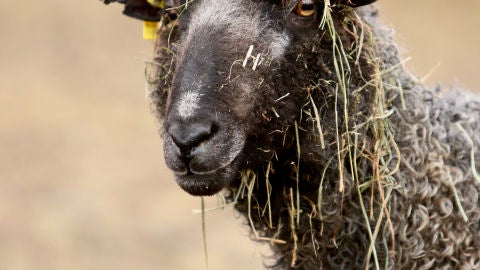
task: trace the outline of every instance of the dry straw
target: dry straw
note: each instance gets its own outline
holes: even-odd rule
[[[386,110],[385,94],[379,60],[375,55],[375,48],[373,42],[365,44],[365,33],[368,38],[372,35],[368,27],[357,17],[360,28],[354,28],[354,33],[358,38],[355,50],[357,67],[361,55],[367,56],[369,62],[374,63],[374,75],[372,79],[365,82],[364,86],[357,89],[351,89],[349,78],[351,71],[348,59],[348,55],[344,48],[341,38],[337,34],[331,12],[331,1],[326,0],[321,27],[326,27],[332,39],[332,52],[337,80],[336,103],[340,93],[343,97],[343,112],[335,111],[337,130],[336,138],[339,175],[339,192],[343,192],[343,184],[346,166],[342,166],[345,156],[350,163],[351,175],[356,185],[360,204],[364,218],[365,226],[368,230],[369,237],[371,242],[365,266],[367,270],[372,254],[377,269],[380,269],[379,261],[375,245],[379,231],[385,216],[392,237],[390,252],[394,252],[395,240],[388,207],[390,195],[394,185],[393,175],[398,168],[400,163],[392,164],[396,160],[392,157],[399,154],[394,138],[389,119],[390,114]],[[357,124],[353,130],[349,130],[350,126],[348,109],[349,105],[348,92],[353,90],[352,94],[359,94],[366,86],[375,88],[373,110],[373,114],[365,123]],[[371,150],[362,148],[358,141],[358,133],[355,129],[365,126],[373,136],[371,144],[375,147]],[[373,173],[370,177],[360,176],[357,165],[359,158],[370,160]],[[369,211],[364,204],[361,196],[369,187],[371,194],[371,203]],[[373,199],[378,195],[382,203],[381,209],[376,216],[373,210]],[[344,116],[345,134],[340,134],[337,119],[341,117],[340,113]],[[376,222],[374,231],[371,231],[370,221]]]

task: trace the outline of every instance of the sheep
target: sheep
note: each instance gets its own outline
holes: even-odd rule
[[[166,11],[158,35],[154,60],[148,67],[150,93],[154,110],[163,125],[164,155],[167,166],[174,172],[177,183],[185,191],[196,196],[207,196],[220,193],[245,217],[252,230],[252,238],[271,243],[275,262],[268,267],[276,269],[480,269],[480,178],[478,171],[480,164],[480,101],[477,97],[457,89],[428,88],[404,68],[391,30],[379,21],[377,8],[371,6],[372,0],[282,0],[206,0],[184,1],[165,1]]]

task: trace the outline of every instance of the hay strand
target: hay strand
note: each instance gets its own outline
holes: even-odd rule
[[[325,149],[325,145],[323,133],[322,129],[319,115],[317,107],[311,95],[309,95],[310,101],[311,101],[315,116],[315,120],[319,134],[319,136],[322,150],[323,149]]]
[[[296,215],[296,221],[298,227],[300,223],[300,193],[299,189],[300,175],[300,169],[301,149],[299,137],[298,124],[296,120],[294,124],[295,126],[296,143],[297,147],[297,154],[296,175],[296,199],[297,205],[296,210],[297,208]]]
[[[461,122],[456,122],[455,125],[461,132],[466,140],[471,149],[470,154],[470,158],[472,174],[475,180],[479,183],[480,183],[480,175],[476,169],[475,162],[475,147],[474,143],[472,139],[469,135],[467,131],[464,129],[460,123]]]
[[[447,166],[446,170],[447,172],[447,176],[449,180],[453,194],[454,194],[455,201],[462,217],[465,222],[468,222],[468,218],[461,203],[456,187],[451,175],[450,169]]]
[[[268,162],[267,169],[265,175],[265,181],[267,196],[267,204],[265,208],[264,208],[264,212],[265,212],[265,210],[268,210],[268,226],[270,229],[273,228],[272,216],[271,205],[271,197],[272,187],[269,180],[269,177],[272,164],[271,162]],[[264,213],[263,214],[264,215],[266,213]]]
[[[243,174],[242,175],[242,182],[244,182],[248,193],[247,196],[247,200],[248,212],[247,214],[250,226],[253,232],[254,238],[255,240],[264,241],[268,241],[272,243],[281,244],[286,244],[286,241],[283,240],[270,238],[262,237],[258,234],[258,232],[255,227],[251,213],[252,205],[253,193],[256,180],[256,176],[254,172],[250,170],[248,170]]]
[[[201,217],[202,221],[202,235],[204,252],[204,256],[206,268],[207,270],[211,269],[209,267],[208,250],[207,243],[206,231],[206,227],[205,208],[205,203],[203,195],[201,198],[201,205],[202,213]]]
[[[290,221],[291,230],[293,243],[291,266],[292,268],[295,267],[297,258],[298,244],[298,237],[296,233],[295,221],[295,216],[298,216],[298,213],[300,209],[296,209],[295,206],[293,195],[293,190],[294,189],[290,188],[290,199],[291,207],[289,207]]]

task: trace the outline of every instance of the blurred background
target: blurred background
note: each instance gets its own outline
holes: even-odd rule
[[[201,216],[191,211],[200,208],[200,199],[189,196],[177,187],[171,174],[165,169],[158,131],[159,125],[151,114],[144,90],[144,62],[151,57],[152,43],[141,40],[141,23],[121,15],[121,5],[105,6],[96,0],[82,1],[45,0],[41,1],[0,0],[0,270],[46,269],[50,270],[89,269],[205,269],[201,228]],[[478,70],[480,35],[478,31],[480,24],[480,0],[453,1],[445,0],[383,0],[380,4],[384,21],[395,28],[403,56],[413,58],[407,65],[430,85],[439,82],[471,89],[480,89],[480,78]],[[210,269],[262,269],[262,255],[268,254],[264,246],[250,242],[248,228],[231,208],[207,213],[207,235]],[[216,206],[216,197],[208,199],[208,206]]]

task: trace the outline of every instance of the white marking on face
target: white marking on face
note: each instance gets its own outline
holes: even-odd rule
[[[199,103],[201,95],[200,93],[192,91],[185,91],[187,92],[183,93],[179,100],[177,107],[179,116],[185,119],[191,117],[199,107]]]

